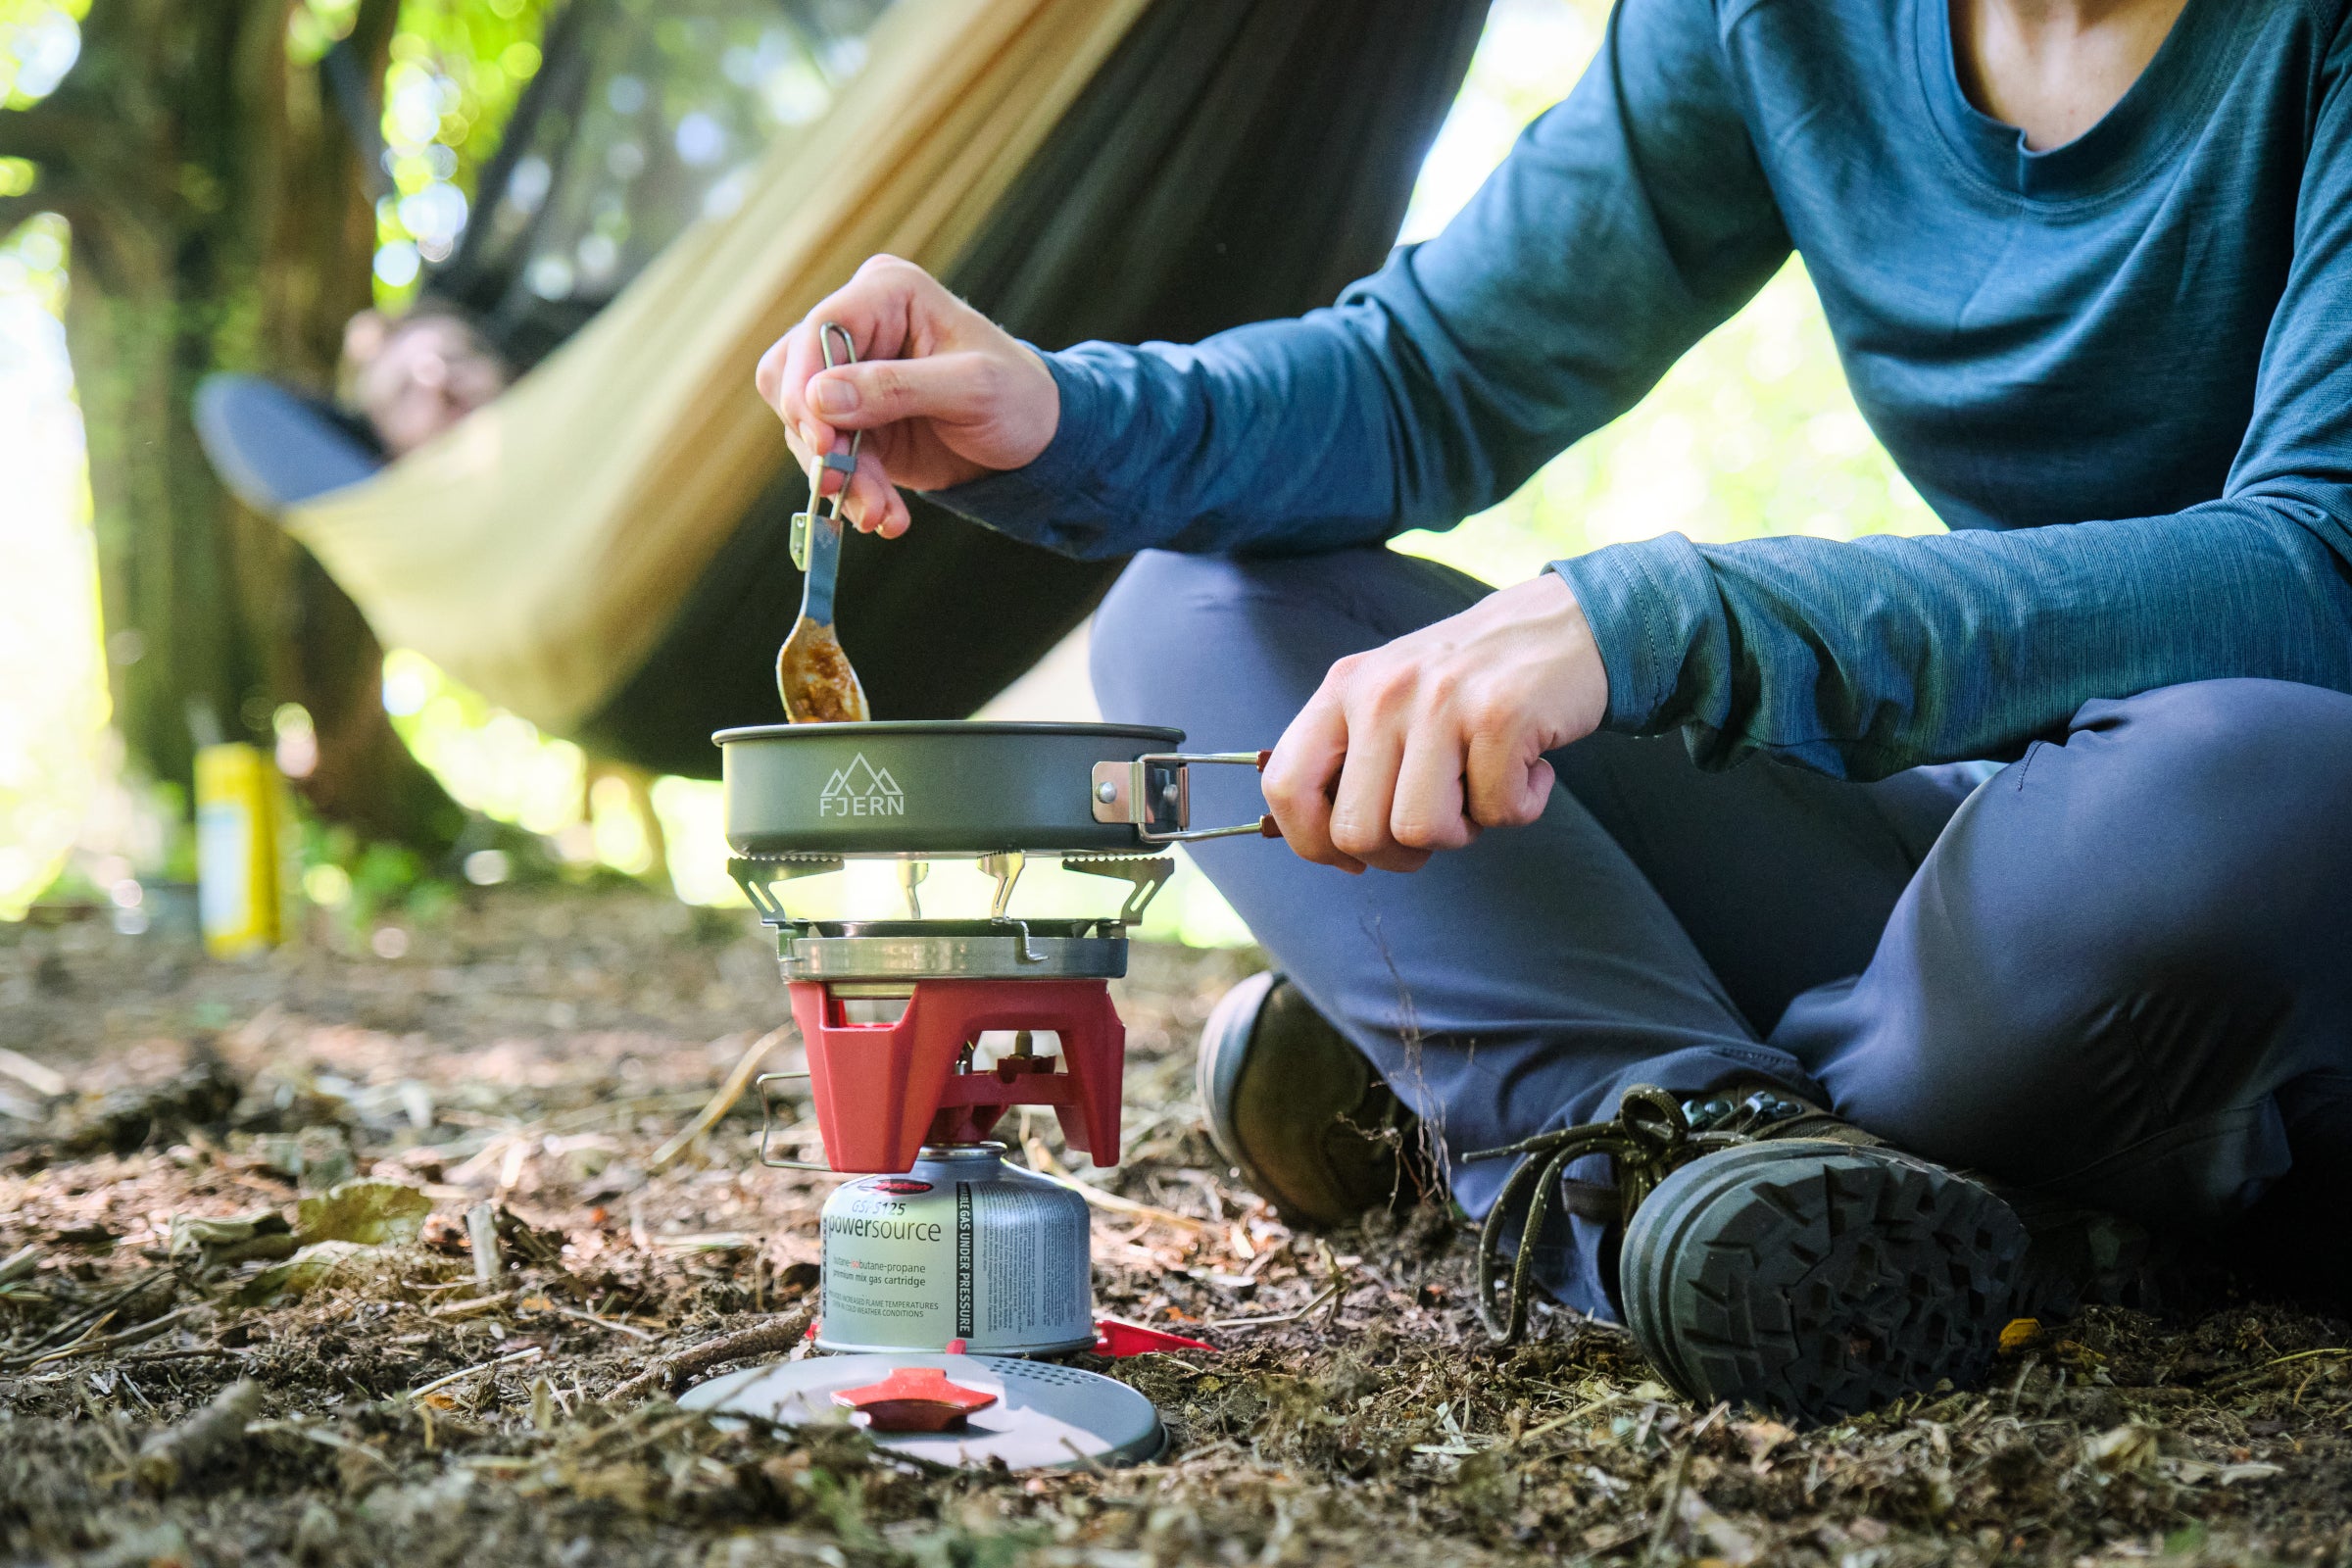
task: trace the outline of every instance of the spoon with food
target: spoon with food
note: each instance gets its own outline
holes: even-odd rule
[[[856,469],[860,434],[852,431],[846,453],[827,453],[811,467],[808,510],[792,518],[791,548],[795,564],[804,571],[804,593],[798,618],[778,654],[778,688],[789,723],[869,720],[871,709],[835,629],[834,594],[845,520],[843,514],[851,475]],[[835,321],[821,323],[819,334],[826,368],[834,368],[836,336],[848,365],[857,363],[855,345],[848,332]],[[826,506],[819,493],[825,472],[839,473],[840,485]]]

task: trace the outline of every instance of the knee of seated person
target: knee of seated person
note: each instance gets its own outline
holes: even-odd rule
[[[1110,624],[1123,633],[1149,637],[1190,633],[1200,615],[1230,609],[1248,597],[1271,595],[1288,598],[1329,591],[1334,580],[1344,577],[1348,557],[1342,553],[1297,557],[1242,558],[1152,550],[1139,553],[1120,575],[1098,612],[1098,625]]]
[[[2203,681],[2159,688],[2125,700],[2088,703],[2075,717],[2068,745],[2085,735],[2124,741],[2110,763],[2116,788],[2193,798],[2210,794],[2278,806],[2301,795],[2317,800],[2335,798],[2352,760],[2352,696],[2319,687],[2281,681],[2246,678]]]
[[[1153,551],[1139,554],[1126,567],[1095,612],[1090,637],[1091,682],[1106,717],[1157,710],[1168,686],[1188,681],[1186,651],[1198,645],[1220,605],[1237,585],[1231,580],[1232,561]]]
[[[2046,1049],[2038,1054],[1945,1051],[1900,1052],[1863,1071],[1847,1069],[1830,1075],[1839,1112],[1905,1151],[1951,1164],[1989,1170],[2010,1181],[2043,1180],[2079,1157],[2064,1152],[2078,1148],[2086,1108],[2097,1105],[2093,1075],[2078,1051]]]
[[[2057,968],[2082,995],[2157,994],[2216,963],[2300,946],[2321,927],[2341,926],[2335,896],[2306,897],[2352,874],[2352,822],[2338,803],[2352,768],[2352,696],[2283,682],[2224,679],[2160,689],[2123,701],[2086,704],[2063,748],[2038,749],[2015,769],[2015,789],[1994,788],[1977,819],[1985,851],[2015,862],[2025,879],[2008,883],[2020,896],[2000,899],[1998,949],[2008,961],[2049,981]],[[2012,840],[2001,819],[2014,809],[2023,835]]]
[[[2056,796],[2074,843],[2104,856],[2124,851],[2168,861],[2180,871],[2206,863],[2223,872],[2281,854],[2325,854],[2332,840],[2352,851],[2352,836],[2332,830],[2345,779],[2352,778],[2352,696],[2285,682],[2234,678],[2165,687],[2120,701],[2090,703],[2077,714],[2065,745],[2056,755],[2029,756],[2018,771],[2023,794]]]
[[[1183,555],[1161,551],[1146,551],[1136,556],[1114,583],[1095,614],[1096,641],[1108,638],[1127,646],[1151,645],[1190,633],[1202,612],[1213,610],[1235,581],[1237,563],[1224,558]]]
[[[1198,685],[1200,658],[1206,649],[1228,659],[1242,653],[1237,644],[1249,636],[1241,607],[1252,596],[1287,588],[1282,576],[1299,574],[1301,563],[1289,560],[1252,560],[1149,551],[1135,557],[1095,612],[1090,640],[1092,682],[1105,714],[1160,710],[1163,700]]]

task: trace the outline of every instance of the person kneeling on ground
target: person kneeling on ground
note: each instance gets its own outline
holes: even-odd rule
[[[766,355],[758,381],[804,456],[865,433],[847,507],[865,529],[904,531],[903,484],[1016,536],[1077,555],[1140,554],[1099,614],[1094,676],[1106,716],[1184,726],[1203,751],[1278,745],[1262,785],[1296,858],[1229,839],[1197,858],[1284,968],[1230,996],[1202,1043],[1203,1094],[1219,1144],[1285,1214],[1334,1224],[1391,1199],[1423,1142],[1526,1282],[1582,1310],[1620,1316],[1687,1394],[1822,1415],[1984,1372],[2005,1320],[2085,1284],[2075,1264],[2116,1260],[2102,1212],[2162,1235],[2220,1230],[2339,1291],[2352,1253],[2330,1212],[2352,1158],[2352,8],[2193,0],[1918,0],[1814,5],[1622,0],[1595,64],[1437,239],[1405,248],[1331,309],[1180,345],[1031,351],[903,262],[878,257]],[[1949,535],[1699,546],[1676,534],[1592,551],[1499,592],[1380,543],[1494,505],[1556,452],[1618,416],[1795,250],[1818,288],[1859,406]],[[1247,782],[1200,779],[1196,810],[1247,816]],[[863,364],[822,370],[815,322],[844,323]],[[1516,1290],[1481,1301],[1509,1332],[1525,1307]]]

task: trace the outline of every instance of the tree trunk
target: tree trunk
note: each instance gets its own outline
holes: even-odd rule
[[[289,0],[96,0],[84,24],[81,57],[56,92],[29,110],[0,113],[0,152],[33,159],[42,178],[32,195],[0,202],[0,232],[34,209],[61,212],[74,231],[67,333],[88,435],[93,509],[116,717],[133,763],[160,781],[189,786],[194,746],[216,738],[268,742],[276,706],[297,701],[313,714],[319,762],[301,786],[321,814],[432,853],[454,845],[464,814],[398,742],[380,706],[380,650],[357,609],[295,544],[226,495],[201,453],[189,414],[196,381],[216,369],[265,369],[320,387],[330,384],[345,318],[368,303],[375,221],[350,137],[330,107],[318,69],[287,57]],[[361,0],[350,45],[379,79],[399,0]]]

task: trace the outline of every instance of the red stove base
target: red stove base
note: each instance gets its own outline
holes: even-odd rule
[[[812,1098],[829,1166],[843,1172],[891,1173],[909,1170],[924,1143],[978,1142],[1016,1103],[1054,1106],[1067,1146],[1104,1167],[1119,1160],[1124,1030],[1102,980],[917,980],[903,1015],[891,1023],[851,1023],[823,981],[795,981],[789,987],[796,1021],[806,1044]],[[1059,1067],[1052,1056],[959,1074],[957,1061],[983,1031],[1053,1031],[1060,1040]]]

